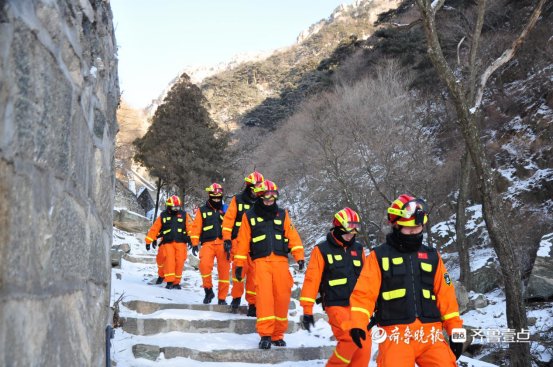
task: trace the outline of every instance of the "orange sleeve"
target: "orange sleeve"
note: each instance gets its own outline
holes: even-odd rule
[[[161,220],[161,216],[158,216],[149,230],[145,238],[145,242],[150,244],[155,241],[156,241],[158,235],[161,229],[162,225]]]
[[[434,292],[436,296],[437,306],[440,311],[444,327],[450,336],[453,328],[458,328],[462,327],[463,323],[462,319],[460,317],[458,305],[455,293],[455,289],[453,283],[448,274],[440,255],[438,255],[438,265],[434,281]]]
[[[202,230],[203,221],[200,209],[198,208],[195,213],[195,215],[194,219],[191,224],[189,233],[191,241],[193,246],[197,246],[199,244],[199,240]]]
[[[238,268],[245,265],[244,264],[250,251],[251,229],[246,213],[244,213],[242,217],[242,224],[240,227],[237,237],[237,252],[234,258],[234,262]]]
[[[231,201],[224,216],[222,224],[222,230],[223,240],[231,240],[233,227],[236,221],[237,209],[236,196],[234,196]]]
[[[325,265],[324,260],[318,246],[315,246],[311,254],[305,276],[300,296],[300,304],[303,308],[304,314],[309,315],[313,315],[313,305],[315,304]]]
[[[365,330],[374,311],[380,291],[381,283],[381,272],[375,252],[373,250],[367,257],[355,287],[350,297],[351,313],[351,322],[352,328],[360,328]]]
[[[299,234],[291,222],[291,220],[287,209],[285,213],[284,226],[284,233],[285,237],[289,240],[288,247],[292,255],[296,261],[304,260],[304,248]]]

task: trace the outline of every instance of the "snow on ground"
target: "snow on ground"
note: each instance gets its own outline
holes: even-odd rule
[[[143,367],[151,366],[172,367],[212,367],[216,366],[235,367],[251,367],[259,364],[243,363],[229,363],[202,362],[187,358],[178,358],[164,359],[163,355],[155,362],[141,358],[135,360],[131,347],[136,344],[143,344],[192,348],[201,351],[209,351],[217,349],[256,349],[259,339],[257,333],[241,335],[230,333],[200,333],[174,332],[143,336],[129,334],[117,328],[112,344],[112,359],[116,362],[118,367],[132,366]],[[161,285],[147,284],[157,277],[157,268],[155,264],[134,263],[122,259],[121,269],[112,269],[111,304],[123,294],[123,301],[140,300],[161,303],[201,303],[204,295],[199,272],[187,267],[183,273],[183,282],[184,286],[182,290],[167,290]],[[120,304],[120,317],[180,319],[211,319],[218,320],[247,318],[237,314],[175,309],[160,310],[148,315],[141,314]],[[289,347],[335,345],[330,327],[324,319],[319,319],[310,333],[304,330],[284,335]],[[146,252],[143,243],[143,236],[139,235],[140,239],[123,231],[114,229],[114,244],[128,243],[131,248],[131,253],[134,258],[152,258],[154,251]],[[313,361],[288,362],[271,365],[277,367],[299,367],[322,366],[326,365],[326,360],[311,360]],[[302,313],[298,300],[293,300],[296,307],[289,312],[289,319],[297,323]],[[470,367],[487,367],[492,365],[463,356],[460,360]],[[297,265],[292,265],[291,270],[295,281],[302,285],[304,273],[297,271]],[[379,345],[373,343],[370,367],[376,366],[376,353]],[[484,320],[487,316],[474,314],[467,323],[472,325],[480,317]],[[316,304],[314,313],[323,313],[321,306]]]

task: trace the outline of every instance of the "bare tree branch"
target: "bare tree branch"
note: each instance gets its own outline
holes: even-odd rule
[[[469,60],[469,83],[468,81],[469,89],[469,103],[474,103],[474,98],[476,87],[476,76],[477,72],[476,61],[477,51],[478,51],[481,32],[483,25],[486,6],[486,0],[480,0],[478,4],[477,15],[477,21],[474,29],[471,46]]]

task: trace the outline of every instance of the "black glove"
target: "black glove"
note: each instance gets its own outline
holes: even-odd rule
[[[299,271],[302,271],[304,268],[305,262],[304,260],[300,260],[297,262]]]
[[[224,251],[226,252],[227,256],[227,260],[230,260],[230,256],[232,245],[232,244],[231,240],[224,240]]]
[[[155,242],[154,240],[151,244],[153,249],[156,249],[157,247],[157,239]]]
[[[358,348],[362,349],[362,346],[361,339],[364,340],[366,339],[366,334],[364,330],[359,328],[354,328],[350,330],[350,335],[353,341],[356,345]]]
[[[146,250],[149,251],[150,249],[150,244],[146,243]]]
[[[302,320],[301,319],[303,327],[308,331],[310,331],[311,324],[312,325],[314,326],[314,319],[313,315],[303,315]]]
[[[449,342],[450,348],[452,351],[456,358],[456,361],[460,357],[463,351],[463,343],[457,342],[453,342],[450,336]]]
[[[197,246],[193,246],[192,249],[192,253],[194,256],[198,256],[199,246],[198,244]]]
[[[236,278],[239,282],[242,281],[243,277],[242,279],[242,273],[243,267],[236,267],[235,272],[235,276]]]

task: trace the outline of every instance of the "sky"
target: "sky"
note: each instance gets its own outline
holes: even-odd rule
[[[157,98],[167,86],[186,66],[214,65],[231,59],[234,55],[246,53],[269,51],[294,44],[299,33],[320,20],[328,17],[336,7],[342,4],[352,4],[355,0],[282,0],[274,1],[228,0],[111,0],[118,51],[120,85],[123,99],[132,106],[138,108],[146,107],[152,99]]]

